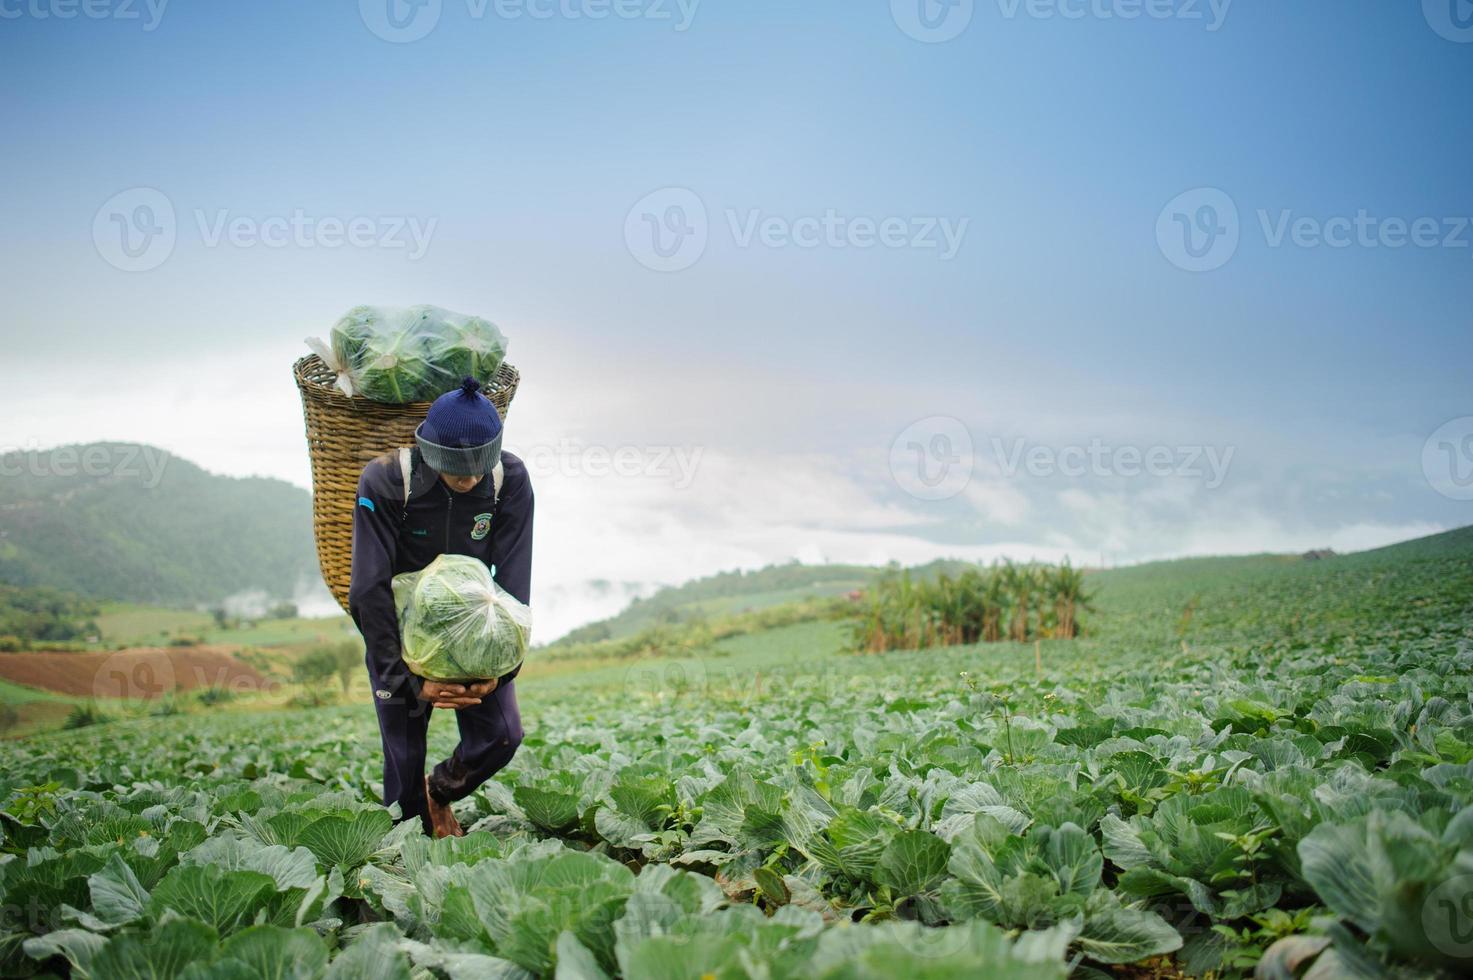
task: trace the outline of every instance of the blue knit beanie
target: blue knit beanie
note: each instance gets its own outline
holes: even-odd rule
[[[426,418],[416,430],[416,440],[426,463],[438,472],[459,476],[485,475],[491,471],[499,460],[503,433],[502,422],[494,404],[480,392],[480,382],[468,375],[457,390],[443,394],[434,401]]]

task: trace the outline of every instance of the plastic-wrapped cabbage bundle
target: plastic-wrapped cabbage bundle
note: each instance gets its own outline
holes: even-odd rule
[[[346,393],[388,403],[429,401],[458,386],[468,374],[485,383],[496,373],[506,354],[507,340],[498,327],[485,319],[453,312],[429,304],[404,308],[361,306],[353,308],[332,327],[328,344],[314,338],[306,342],[337,374],[337,386]]]
[[[484,562],[471,556],[443,554],[419,572],[396,575],[392,583],[400,629],[402,657],[410,670],[423,678],[440,681],[484,680],[505,674],[522,662],[529,640],[532,611],[496,584]]]
[[[446,338],[450,345],[446,363],[452,374],[462,379],[469,375],[485,383],[495,374],[506,356],[507,340],[494,324],[477,317],[466,317],[462,322],[446,321]]]

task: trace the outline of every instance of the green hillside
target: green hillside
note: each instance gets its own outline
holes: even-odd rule
[[[1473,595],[1473,568],[1464,561],[1473,550],[1473,526],[1361,553],[1309,560],[1297,555],[1269,554],[1176,559],[1087,573],[1086,588],[1096,599],[1084,625],[1090,635],[1144,640],[1170,648],[1185,643],[1272,643],[1313,631],[1320,641],[1337,642],[1337,630],[1354,640],[1354,624],[1373,611],[1385,621],[1407,620],[1412,631],[1418,618],[1462,613],[1446,605],[1458,592],[1439,585],[1449,579],[1465,583]],[[650,599],[636,601],[615,617],[585,626],[545,648],[556,659],[613,659],[688,652],[732,636],[756,635],[790,624],[847,615],[850,604],[836,600],[850,590],[867,588],[890,569],[861,566],[808,566],[793,563],[746,572],[724,573],[662,590]],[[969,566],[965,562],[939,561],[908,570],[914,580],[928,580],[943,572],[953,576]],[[1401,589],[1422,588],[1441,599],[1408,600]],[[1399,579],[1398,591],[1388,588],[1391,577]]]
[[[82,639],[99,631],[94,618],[100,613],[97,605],[69,593],[47,588],[21,588],[0,584],[0,651],[18,649],[22,644],[35,641],[65,643]]]
[[[1473,532],[1473,525],[1373,550],[1313,561],[1284,555],[1180,559],[1094,573],[1088,579],[1100,592],[1100,611],[1091,621],[1101,630],[1157,640],[1167,631],[1189,642],[1337,649],[1363,639],[1372,623],[1378,631],[1394,630],[1406,639],[1419,635],[1436,623],[1469,618],[1473,608]]]
[[[154,447],[117,443],[97,443],[42,451],[11,452],[0,459],[0,583],[28,587],[47,586],[95,599],[174,604],[216,601],[244,590],[261,590],[272,597],[289,597],[302,575],[316,575],[308,492],[277,479],[221,477]]]
[[[887,570],[881,567],[837,564],[807,565],[795,561],[748,571],[737,570],[718,573],[675,586],[665,587],[646,599],[636,599],[616,616],[580,627],[551,645],[561,646],[624,638],[657,626],[685,623],[718,616],[731,616],[809,599],[835,597],[864,587]],[[964,568],[966,563],[942,560],[912,570],[912,574],[923,577]]]

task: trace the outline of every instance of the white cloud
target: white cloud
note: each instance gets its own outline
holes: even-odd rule
[[[548,596],[552,608],[538,607],[538,640],[546,640],[577,624],[579,603],[567,584],[598,579],[620,582],[674,584],[719,570],[756,567],[791,559],[880,565],[892,560],[910,564],[945,556],[985,561],[1001,556],[1059,558],[1061,549],[1030,544],[959,545],[929,540],[902,530],[928,522],[913,512],[876,500],[873,491],[845,474],[837,461],[823,456],[706,453],[693,484],[680,491],[660,477],[544,475],[537,480],[536,552],[534,561],[535,597]]]
[[[1444,525],[1424,521],[1392,522],[1339,521],[1330,516],[1306,521],[1270,513],[1262,501],[1275,495],[1272,487],[1242,487],[1233,492],[1217,491],[1188,494],[1173,492],[1130,494],[1123,492],[1092,492],[1072,487],[1056,494],[1060,505],[1074,520],[1073,535],[1085,548],[1106,553],[1112,562],[1135,562],[1193,555],[1222,555],[1273,552],[1291,553],[1326,547],[1342,552],[1364,550],[1445,531]]]
[[[974,479],[963,491],[963,496],[987,522],[1006,527],[1016,527],[1026,519],[1030,510],[1029,498],[1013,484],[999,479]]]

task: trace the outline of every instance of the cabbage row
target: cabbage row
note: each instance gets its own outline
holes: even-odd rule
[[[1467,550],[1384,569],[1368,564],[1273,581],[1271,592],[1244,580],[1202,605],[1200,635],[1181,629],[1176,593],[1143,589],[1141,607],[1115,606],[1116,634],[1049,647],[1037,673],[1032,649],[984,647],[848,658],[823,649],[824,623],[782,633],[812,654],[781,668],[742,647],[687,661],[651,661],[576,684],[518,681],[529,734],[512,766],[463,805],[468,837],[433,842],[374,803],[380,762],[370,709],[147,720],[5,746],[0,964],[8,975],[63,968],[78,976],[821,977],[1102,977],[1130,963],[1197,976],[1423,977],[1464,975],[1473,963],[1473,630]],[[431,752],[448,751],[451,726],[439,724]]]

